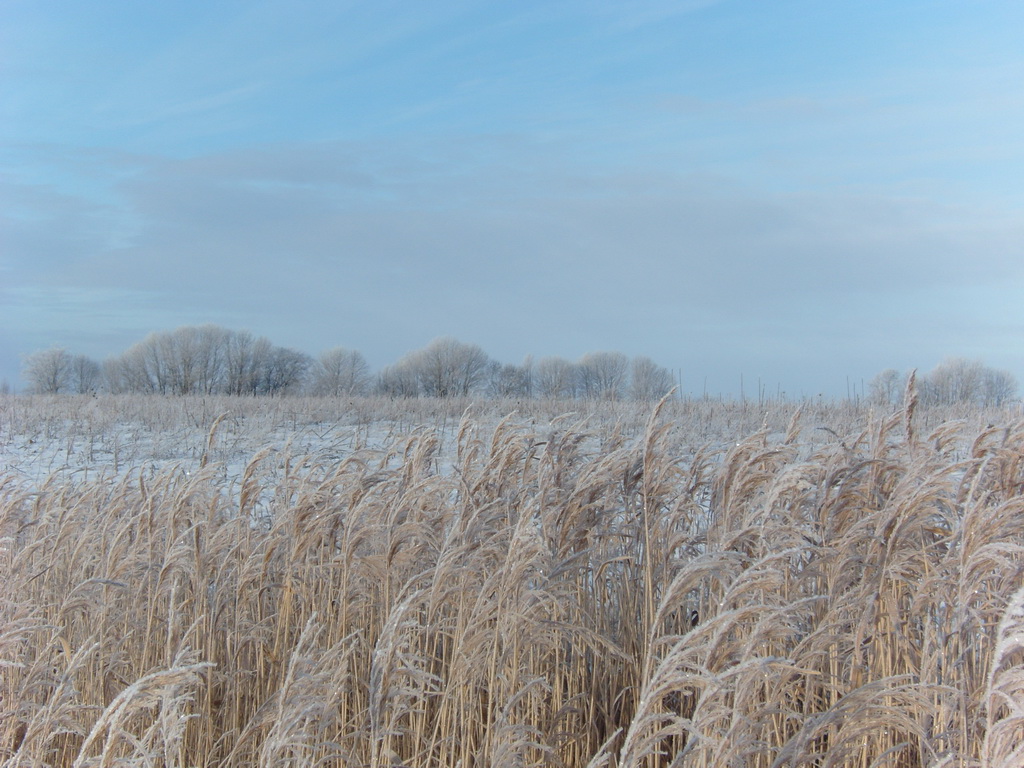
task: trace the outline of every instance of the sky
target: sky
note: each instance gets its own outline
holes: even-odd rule
[[[211,322],[314,354],[336,346],[360,350],[376,370],[444,335],[477,344],[502,363],[607,350],[647,356],[678,373],[685,392],[736,395],[741,385],[796,396],[843,396],[885,368],[929,370],[950,356],[976,359],[1024,379],[1024,8],[1019,0],[673,0],[403,0],[179,0],[175,2],[0,0],[0,378],[20,388],[24,356],[55,345],[102,361],[155,331]]]

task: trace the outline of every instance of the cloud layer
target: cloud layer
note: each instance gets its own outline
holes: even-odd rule
[[[1014,9],[983,20],[952,4],[930,15],[881,3],[831,10],[788,1],[768,12],[758,3],[507,4],[485,10],[453,0],[424,10],[312,2],[303,16],[277,0],[236,9],[195,6],[190,15],[103,4],[92,17],[54,3],[7,12],[12,48],[0,133],[0,377],[16,380],[19,356],[55,343],[102,359],[157,329],[208,321],[255,332],[312,353],[337,345],[359,348],[379,368],[440,334],[464,338],[503,360],[610,349],[646,355],[682,372],[687,389],[735,392],[741,375],[790,392],[844,394],[847,377],[868,378],[883,367],[931,367],[948,354],[977,357],[1024,377],[1018,296],[1024,295],[1024,152],[1014,127],[1024,116],[1024,61],[1007,30]],[[133,25],[127,42],[97,33],[106,23]]]

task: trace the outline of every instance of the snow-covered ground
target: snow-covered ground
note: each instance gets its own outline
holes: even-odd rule
[[[132,471],[156,472],[173,467],[189,473],[202,465],[217,467],[227,481],[240,477],[255,454],[270,449],[262,464],[268,470],[278,463],[303,457],[322,463],[337,462],[358,451],[386,451],[427,430],[437,438],[437,471],[448,472],[456,454],[459,430],[466,423],[475,436],[488,442],[495,427],[506,417],[519,429],[544,437],[555,431],[574,429],[590,434],[595,451],[613,433],[631,441],[641,439],[655,406],[650,403],[589,403],[577,401],[397,400],[378,398],[353,399],[114,396],[7,396],[0,396],[0,471],[31,487],[55,476],[88,479],[99,475],[116,476]],[[669,401],[662,407],[658,422],[671,424],[671,442],[682,458],[700,448],[723,449],[764,427],[770,440],[781,438],[798,409],[802,449],[807,452],[861,431],[884,416],[885,411],[843,403],[733,403],[713,401]],[[1021,416],[1019,406],[1014,411],[918,414],[922,435],[949,418],[967,420],[965,432],[985,423],[1007,423]]]
[[[419,429],[434,428],[447,439],[458,422],[442,419],[429,424],[364,413],[337,403],[333,409],[312,408],[310,401],[258,400],[242,398],[123,398],[101,397],[8,397],[0,401],[0,469],[33,486],[55,476],[84,479],[100,475],[117,476],[132,471],[156,472],[173,467],[189,473],[202,465],[216,465],[227,478],[240,477],[253,456],[265,449],[278,458],[314,456],[320,461],[340,460],[356,451],[382,449]]]

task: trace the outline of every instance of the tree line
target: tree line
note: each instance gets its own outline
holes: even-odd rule
[[[267,338],[211,324],[152,333],[119,355],[100,362],[58,347],[33,353],[26,358],[23,375],[33,393],[47,394],[108,392],[177,395],[212,394],[247,395],[312,394],[322,396],[355,396],[375,394],[396,397],[449,397],[475,395],[520,398],[532,397],[657,400],[672,390],[675,382],[673,373],[644,356],[631,358],[619,352],[593,352],[573,362],[560,357],[528,358],[521,364],[503,364],[493,359],[478,346],[447,337],[437,339],[374,374],[360,351],[338,347],[325,351],[315,358],[297,350],[273,345]]]
[[[487,355],[481,347],[448,337],[439,338],[374,374],[361,352],[336,346],[315,357],[296,350],[274,345],[267,338],[211,324],[152,333],[121,354],[100,362],[59,347],[37,352],[26,357],[23,375],[32,392],[45,394],[106,392],[181,395],[204,394],[253,395],[308,394],[322,396],[450,397],[475,395],[515,398],[597,399],[655,401],[671,391],[676,381],[671,371],[644,356],[630,358],[619,352],[594,352],[572,361],[560,357],[528,358],[521,364],[500,363]],[[1001,406],[1017,398],[1019,384],[1010,372],[988,367],[978,361],[956,358],[944,361],[930,372],[916,375],[918,399],[929,406],[968,403],[983,406]],[[893,405],[902,398],[909,374],[888,368],[872,378],[868,388],[872,401],[880,405]]]
[[[960,358],[951,358],[942,362],[929,372],[916,375],[916,386],[919,402],[927,405],[944,406],[959,404],[971,404],[986,407],[1004,405],[1017,398],[1018,384],[1015,377],[1009,371],[988,367],[979,361]],[[884,405],[894,404],[903,398],[910,373],[889,368],[879,373],[869,382],[869,393],[873,402]]]

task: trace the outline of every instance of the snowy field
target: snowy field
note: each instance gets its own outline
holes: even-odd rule
[[[0,397],[0,476],[9,486],[31,494],[60,488],[61,494],[90,481],[189,477],[201,471],[224,493],[238,501],[247,473],[260,486],[253,515],[267,521],[276,515],[275,493],[294,471],[325,478],[341,463],[352,458],[383,470],[402,466],[414,452],[427,450],[434,474],[473,471],[504,446],[494,444],[499,425],[503,425],[500,440],[516,439],[542,446],[570,433],[579,437],[582,459],[596,464],[613,446],[636,447],[642,442],[657,408],[656,424],[667,429],[667,442],[677,465],[685,469],[696,461],[717,463],[745,438],[761,433],[766,444],[779,443],[795,428],[797,452],[806,460],[818,453],[836,451],[877,429],[883,419],[897,410],[842,402],[733,402],[672,399],[662,403],[512,400],[358,398],[176,397],[133,395],[64,396],[11,396]],[[988,424],[1009,424],[1021,417],[1019,407],[995,412],[975,409],[918,411],[915,420],[922,435],[948,422],[959,425],[958,434],[973,435]],[[951,446],[953,460],[968,455],[969,444]]]
[[[449,472],[457,454],[460,429],[464,438],[487,440],[503,419],[539,440],[569,428],[591,435],[595,451],[612,436],[629,441],[642,437],[656,404],[624,402],[389,399],[113,396],[0,396],[0,469],[32,485],[57,477],[117,476],[129,471],[155,472],[172,467],[188,472],[215,464],[227,479],[239,478],[255,454],[268,451],[264,468],[298,458],[325,464],[357,454],[397,451],[412,437],[429,431],[436,440],[436,471]],[[839,402],[724,402],[712,400],[669,400],[662,407],[657,420],[670,426],[671,442],[683,459],[700,449],[713,454],[764,428],[769,439],[780,439],[796,415],[803,451],[810,452],[825,444],[848,440],[897,408]],[[919,430],[925,432],[947,421],[962,421],[968,433],[990,423],[1007,424],[1022,417],[1020,405],[998,411],[940,409],[918,412]]]

